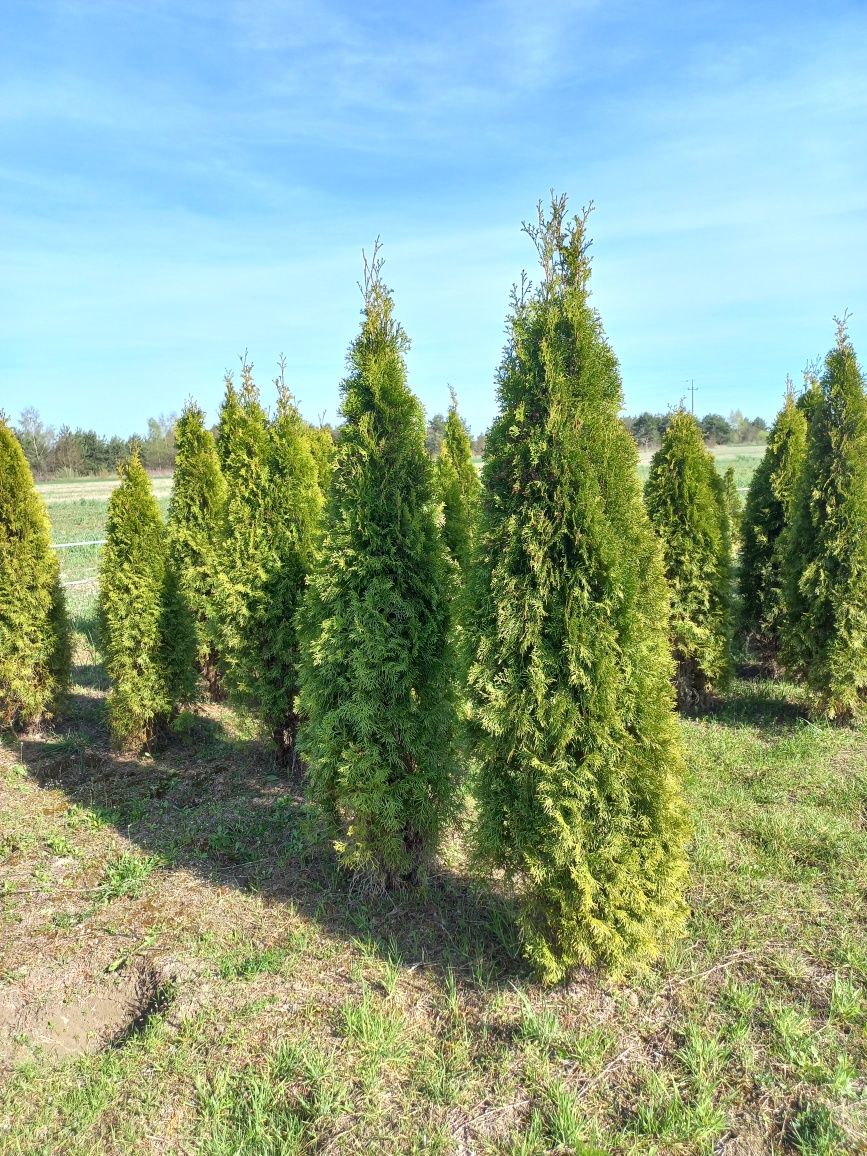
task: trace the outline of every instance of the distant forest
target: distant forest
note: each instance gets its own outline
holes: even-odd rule
[[[90,429],[72,428],[65,424],[57,430],[44,424],[36,410],[30,406],[22,412],[15,431],[35,476],[42,479],[112,474],[134,449],[138,448],[144,465],[151,471],[172,471],[175,462],[174,414],[148,419],[146,433],[126,437],[101,435]],[[711,412],[699,420],[707,445],[752,444],[764,441],[767,436],[767,423],[761,418],[748,419],[738,409],[726,417]],[[622,420],[640,449],[653,449],[660,445],[670,414],[645,412],[636,416],[624,415]],[[426,440],[427,451],[434,457],[438,455],[445,428],[445,416],[437,413],[428,422]],[[485,433],[471,437],[474,455],[483,457],[485,446]],[[336,439],[339,429],[325,425]]]

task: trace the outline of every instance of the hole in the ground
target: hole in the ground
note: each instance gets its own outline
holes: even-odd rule
[[[173,985],[162,976],[150,959],[139,959],[135,968],[133,992],[128,1007],[128,1022],[110,1036],[106,1045],[109,1049],[122,1047],[135,1037],[143,1033],[153,1018],[165,1013],[169,1006],[173,997]]]

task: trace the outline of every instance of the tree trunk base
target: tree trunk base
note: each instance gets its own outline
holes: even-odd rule
[[[677,666],[674,681],[678,711],[688,716],[705,712],[713,702],[707,677],[693,658],[683,658],[676,655]]]

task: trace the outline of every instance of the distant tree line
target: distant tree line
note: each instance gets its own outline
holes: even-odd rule
[[[143,465],[150,470],[172,470],[175,463],[175,414],[148,419],[146,435],[134,434],[127,438],[102,436],[91,429],[72,428],[65,424],[58,429],[44,424],[36,408],[28,407],[22,412],[15,432],[34,475],[41,478],[61,476],[81,476],[111,473],[137,449]]]
[[[767,440],[768,429],[766,421],[759,416],[748,420],[739,409],[731,412],[728,418],[716,413],[706,414],[698,423],[706,445],[752,444],[761,443]],[[644,449],[659,447],[675,410],[667,413],[644,412],[636,416],[626,415],[621,419],[638,446]]]
[[[147,470],[174,470],[176,458],[175,430],[177,414],[148,418],[146,435],[134,434],[126,438],[100,435],[93,430],[63,426],[56,430],[44,424],[35,408],[29,407],[22,412],[15,432],[34,475],[41,478],[111,474],[136,451]],[[753,444],[767,441],[768,428],[764,418],[746,419],[740,410],[734,410],[728,418],[711,412],[700,419],[699,424],[706,445]],[[644,412],[636,416],[626,415],[620,419],[640,449],[654,449],[660,447],[673,412],[666,413]],[[436,459],[441,453],[447,422],[443,414],[437,413],[426,421],[425,447],[430,457]],[[475,457],[484,457],[487,435],[484,431],[474,437],[467,423],[461,419]],[[337,440],[338,428],[326,423],[318,426]]]

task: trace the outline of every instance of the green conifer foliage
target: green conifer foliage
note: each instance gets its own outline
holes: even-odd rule
[[[478,473],[472,461],[472,448],[468,431],[458,413],[456,394],[451,390],[451,403],[446,421],[441,450],[434,464],[435,489],[443,508],[443,536],[450,555],[457,564],[461,573],[465,573],[470,563],[480,501],[481,487]]]
[[[726,684],[731,672],[732,594],[731,538],[724,485],[709,451],[704,446],[700,427],[693,416],[682,408],[671,415],[659,450],[653,456],[644,496],[650,518],[662,542],[666,574],[671,592],[671,643],[676,665],[675,683],[679,709],[686,711],[704,708],[713,692]]]
[[[196,630],[180,589],[176,573],[169,562],[166,530],[148,477],[137,453],[120,470],[121,483],[109,500],[106,527],[106,540],[101,561],[98,611],[101,637],[111,686],[108,697],[109,720],[114,741],[120,748],[135,749],[150,745],[163,732],[180,707],[195,699]]]
[[[223,679],[234,698],[244,697],[246,658],[245,636],[262,578],[259,563],[265,531],[269,437],[267,416],[261,405],[251,366],[244,358],[241,387],[236,389],[230,374],[226,374],[224,398],[220,412],[216,442],[226,489],[217,565],[217,617],[218,651]]]
[[[203,411],[193,402],[188,402],[175,428],[176,460],[168,520],[169,554],[177,576],[181,593],[191,613],[197,640],[196,664],[214,698],[222,698],[217,659],[217,639],[215,627],[217,608],[216,592],[218,565],[218,544],[226,493],[226,489],[212,434],[205,428]]]
[[[330,429],[320,426],[308,425],[308,434],[310,445],[316,464],[320,489],[323,495],[327,495],[330,485],[336,459],[336,445],[334,437]]]
[[[804,464],[792,499],[791,528],[787,533],[783,575],[786,616],[783,626],[782,657],[785,666],[805,678],[815,697],[816,710],[830,719],[847,720],[863,714],[867,697],[867,399],[864,379],[843,320],[838,323],[837,345],[827,355],[818,389],[807,401],[808,427]]]
[[[284,762],[294,762],[297,721],[295,703],[298,687],[299,646],[295,616],[311,569],[315,565],[323,502],[310,428],[301,418],[281,375],[278,379],[278,410],[270,424],[261,406],[250,366],[244,363],[240,395],[229,383],[219,428],[229,482],[222,555],[220,605],[222,643],[230,694],[236,703],[258,719],[275,742]]]
[[[0,728],[29,727],[51,713],[68,686],[71,655],[71,641],[57,555],[50,547],[50,525],[21,446],[2,414],[0,414]]]
[[[737,553],[741,547],[743,508],[743,502],[737,487],[734,466],[728,466],[722,478],[725,507],[728,518],[732,552]]]
[[[793,494],[802,467],[806,449],[807,422],[802,407],[796,400],[789,380],[785,402],[769,434],[766,452],[751,480],[744,509],[740,573],[743,625],[761,650],[771,659],[778,651],[783,612],[782,566],[784,554],[784,529],[790,519]]]
[[[589,298],[586,216],[567,218],[565,198],[552,198],[550,217],[539,207],[538,225],[524,227],[538,249],[544,275],[538,289],[514,292],[507,344],[498,375],[499,412],[487,440],[477,561],[471,576],[472,633],[475,657],[469,673],[469,737],[476,767],[477,841],[481,863],[503,869],[518,884],[525,951],[547,982],[557,981],[578,965],[602,964],[616,972],[652,955],[683,923],[687,825],[681,788],[683,764],[671,685],[672,665],[667,636],[668,600],[659,545],[642,504],[635,443],[618,419],[622,396],[618,364]]]
[[[453,662],[450,641],[451,572],[435,519],[431,466],[424,447],[424,416],[419,402],[407,385],[404,355],[409,343],[394,315],[392,297],[382,280],[379,249],[365,269],[363,324],[348,354],[348,375],[342,385],[343,424],[325,522],[323,562],[311,582],[304,612],[306,641],[301,680],[302,745],[308,763],[310,796],[329,825],[343,863],[390,886],[401,880],[412,881],[435,848],[442,827],[455,805]]]

